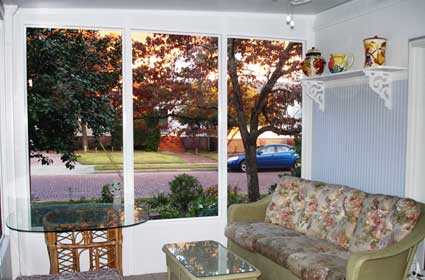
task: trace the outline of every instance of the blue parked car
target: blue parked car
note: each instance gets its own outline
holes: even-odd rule
[[[257,165],[259,169],[290,169],[294,168],[296,161],[299,157],[294,148],[291,146],[283,144],[270,144],[262,146],[257,149]],[[247,166],[245,159],[245,154],[241,154],[237,155],[234,155],[228,158],[227,163],[229,170],[238,170],[246,172]]]

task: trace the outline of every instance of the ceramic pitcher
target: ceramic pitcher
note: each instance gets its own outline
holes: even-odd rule
[[[351,68],[354,62],[354,55],[351,54],[347,55],[343,53],[336,53],[329,55],[331,56],[328,65],[329,69],[331,73],[337,73],[341,72],[346,71]]]
[[[365,39],[364,38],[365,60],[365,67],[374,67],[384,65],[385,61],[385,57],[387,41],[385,38],[381,38],[377,36],[374,37]]]

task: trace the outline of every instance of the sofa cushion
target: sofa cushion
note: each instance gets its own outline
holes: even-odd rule
[[[366,194],[360,191],[343,186],[337,185],[318,184],[313,192],[308,195],[306,199],[306,203],[305,216],[306,222],[309,226],[306,231],[307,235],[325,239],[337,245],[347,249],[357,223]]]
[[[350,252],[327,241],[313,237],[309,237],[304,235],[299,236],[278,236],[261,238],[257,240],[256,247],[256,252],[270,259],[288,269],[289,269],[288,261],[291,255],[302,253],[330,253],[343,258],[348,258]]]
[[[305,206],[306,202],[305,199],[307,195],[315,190],[315,182],[309,181],[294,177],[284,176],[273,194],[272,199],[266,211],[266,222],[281,225],[287,228],[296,230],[304,233],[308,226],[305,222]]]
[[[257,240],[261,238],[273,236],[297,236],[301,235],[301,234],[293,230],[285,228],[281,226],[268,223],[247,223],[237,222],[226,225],[225,232],[226,237],[236,243],[240,246],[246,249],[251,251],[255,251],[256,247]]]
[[[353,252],[368,250],[382,249],[403,239],[412,231],[415,226],[420,214],[420,207],[414,200],[382,195],[368,195],[364,201],[359,220],[355,231],[350,243],[349,250]]]
[[[348,259],[342,256],[331,253],[296,253],[289,256],[288,261],[288,267],[291,272],[302,279],[307,280],[344,280],[346,272],[346,267]]]

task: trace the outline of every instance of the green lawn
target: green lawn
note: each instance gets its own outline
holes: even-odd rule
[[[218,152],[200,152],[199,154],[200,156],[208,158],[214,160],[218,161]]]
[[[205,163],[207,164],[201,163],[170,163],[166,164],[135,164],[134,167],[135,170],[158,169],[156,170],[165,169],[206,169],[217,168],[217,164],[213,163]],[[95,167],[95,170],[101,171],[110,170],[122,170],[124,166],[120,165],[99,165]]]
[[[186,163],[182,159],[177,156],[165,153],[155,152],[148,152],[136,151],[134,154],[134,161],[135,165],[140,164],[175,164]],[[105,152],[79,152],[78,155],[78,161],[83,165],[105,165],[118,164],[123,163],[123,156],[122,152],[114,152],[108,153],[112,156],[113,164],[110,160]]]

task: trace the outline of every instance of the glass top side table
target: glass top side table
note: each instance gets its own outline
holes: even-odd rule
[[[163,245],[163,251],[166,255],[169,278],[170,279],[171,274],[179,276],[183,273],[187,278],[182,279],[215,279],[219,280],[238,279],[254,280],[258,278],[261,273],[255,267],[232,252],[216,241],[197,241],[199,242],[176,243]]]
[[[116,268],[122,275],[122,228],[129,227],[144,223],[148,220],[148,212],[144,208],[130,205],[118,205],[99,203],[92,203],[88,204],[64,204],[41,206],[36,205],[28,209],[19,209],[16,213],[12,213],[7,219],[6,224],[10,229],[20,232],[35,232],[44,233],[50,260],[50,274],[56,274],[70,272],[80,272],[80,258],[82,251],[89,251],[89,270],[99,270],[105,268]]]

